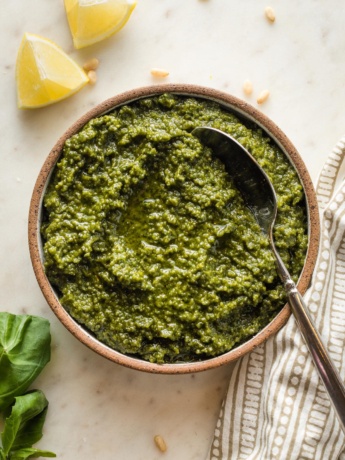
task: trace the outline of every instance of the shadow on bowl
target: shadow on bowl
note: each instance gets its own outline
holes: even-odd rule
[[[215,357],[198,361],[168,364],[151,363],[142,359],[121,353],[106,345],[99,340],[90,332],[76,321],[60,303],[58,294],[46,276],[43,258],[43,250],[41,232],[43,201],[47,186],[66,140],[81,130],[87,122],[114,109],[141,99],[168,93],[180,96],[191,96],[202,100],[213,101],[248,124],[258,127],[277,145],[286,156],[297,172],[304,191],[308,225],[308,247],[304,267],[298,281],[298,289],[303,294],[309,286],[317,256],[319,240],[319,218],[316,197],[310,177],[301,157],[284,133],[266,116],[245,102],[228,94],[213,89],[191,85],[160,85],[132,90],[109,99],[100,104],[87,113],[72,125],[60,138],[49,154],[39,174],[34,188],[29,211],[29,246],[31,259],[36,278],[44,296],[52,310],[61,322],[77,339],[102,356],[114,362],[136,370],[165,374],[181,374],[208,370],[229,363],[245,355],[277,332],[286,322],[290,315],[290,307],[286,304],[269,324],[243,343],[227,352]]]

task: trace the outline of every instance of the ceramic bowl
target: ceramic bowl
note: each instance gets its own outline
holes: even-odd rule
[[[193,363],[162,364],[152,364],[143,360],[125,355],[108,347],[95,338],[90,332],[80,325],[71,317],[60,303],[56,294],[45,274],[43,263],[43,256],[40,227],[42,208],[42,200],[53,169],[59,157],[65,140],[80,130],[90,119],[101,115],[117,107],[134,101],[140,98],[148,97],[168,92],[180,95],[187,95],[214,101],[242,118],[254,123],[265,131],[282,150],[295,168],[299,176],[305,192],[308,217],[309,245],[304,268],[298,283],[299,290],[303,294],[306,290],[310,282],[318,251],[319,235],[319,220],[317,202],[313,186],[307,170],[300,156],[288,138],[271,120],[258,110],[241,100],[229,94],[212,89],[193,85],[159,85],[132,90],[109,99],[100,104],[87,113],[77,121],[61,136],[49,154],[40,172],[34,188],[29,211],[29,248],[34,271],[39,285],[48,303],[59,320],[77,339],[102,356],[116,363],[138,370],[156,373],[169,374],[180,374],[201,371],[217,367],[235,360],[243,356],[265,341],[279,330],[286,322],[290,314],[290,309],[287,304],[267,326],[249,340],[228,352],[217,357]]]

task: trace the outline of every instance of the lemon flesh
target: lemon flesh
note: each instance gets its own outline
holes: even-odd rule
[[[17,58],[16,69],[17,95],[19,108],[35,108],[48,105],[66,98],[79,90],[89,82],[88,78],[84,71],[59,47],[53,42],[37,35],[25,33],[20,46]]]
[[[112,35],[120,30],[127,22],[132,12],[136,5],[136,1],[122,0],[64,0],[65,8],[70,29],[72,35],[75,48],[79,49],[96,43]]]

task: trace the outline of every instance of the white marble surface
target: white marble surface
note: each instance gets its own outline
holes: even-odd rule
[[[144,374],[118,366],[91,352],[73,338],[60,324],[48,307],[38,287],[30,263],[27,240],[27,216],[31,192],[38,173],[49,151],[63,131],[78,117],[94,105],[115,94],[135,87],[161,82],[150,75],[151,67],[163,67],[171,72],[164,82],[191,83],[214,87],[244,98],[241,85],[246,78],[252,79],[255,93],[246,100],[256,106],[256,95],[267,87],[271,93],[269,100],[259,108],[275,121],[290,138],[304,159],[314,181],[328,153],[345,131],[345,58],[345,13],[342,0],[270,1],[277,17],[275,24],[269,24],[262,14],[267,3],[260,0],[232,1],[224,0],[139,0],[130,22],[119,34],[100,44],[81,51],[74,51],[65,18],[62,0],[12,0],[2,3],[0,20],[1,54],[0,90],[1,94],[0,129],[1,134],[0,203],[0,309],[17,313],[25,312],[44,316],[51,321],[53,346],[51,362],[36,382],[36,386],[44,390],[51,404],[40,447],[55,451],[63,460],[96,459],[143,460],[168,459],[189,460],[205,458],[228,377],[231,371],[230,366],[196,375],[166,376]],[[16,107],[14,68],[17,51],[23,32],[37,33],[55,41],[81,64],[94,55],[100,59],[97,84],[86,88],[70,99],[49,107],[33,111],[19,111]],[[166,439],[168,450],[165,454],[159,453],[152,440],[158,432]]]

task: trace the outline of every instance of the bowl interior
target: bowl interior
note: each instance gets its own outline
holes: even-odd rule
[[[319,218],[316,197],[312,183],[303,161],[294,147],[282,131],[266,116],[245,102],[225,93],[208,88],[200,87],[193,85],[161,85],[136,89],[111,98],[97,106],[86,114],[70,127],[58,141],[51,151],[41,170],[35,185],[31,201],[29,213],[29,248],[34,271],[40,287],[48,303],[56,315],[66,328],[79,340],[93,350],[108,359],[131,368],[143,371],[170,374],[195,372],[213,368],[237,359],[261,344],[280,329],[286,322],[290,314],[290,308],[286,304],[272,321],[252,338],[230,351],[219,356],[198,362],[170,364],[155,364],[120,353],[97,340],[88,330],[76,322],[61,305],[56,292],[46,277],[44,269],[44,260],[40,230],[42,215],[42,203],[45,192],[55,165],[59,158],[63,146],[66,140],[81,129],[90,119],[104,114],[113,109],[136,100],[169,92],[177,95],[191,96],[216,102],[248,124],[261,128],[284,153],[297,172],[304,190],[308,221],[308,249],[303,270],[299,278],[298,289],[303,294],[309,286],[317,255],[319,239]]]

